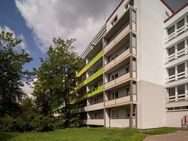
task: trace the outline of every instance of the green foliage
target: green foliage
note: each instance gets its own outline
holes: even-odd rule
[[[49,47],[48,56],[45,60],[41,60],[42,64],[40,68],[36,71],[37,76],[37,80],[35,83],[35,89],[33,94],[36,98],[36,104],[38,111],[44,115],[47,115],[52,113],[54,109],[58,108],[60,106],[65,102],[65,106],[63,110],[63,115],[62,113],[63,119],[64,127],[70,127],[70,122],[72,117],[71,110],[71,102],[76,96],[74,92],[75,91],[76,81],[76,75],[75,73],[79,66],[80,60],[80,59],[77,54],[73,51],[73,47],[72,44],[74,40],[66,40],[66,41],[60,38],[56,39],[55,37],[53,40],[53,45]]]
[[[14,115],[18,110],[19,109],[18,102],[24,94],[19,86],[23,86],[22,79],[27,77],[28,73],[28,71],[24,71],[22,66],[26,63],[30,62],[32,60],[27,53],[26,54],[24,50],[19,51],[21,52],[17,52],[13,49],[21,44],[21,40],[13,37],[12,33],[2,31],[0,34],[0,79],[1,77],[0,84],[0,117],[2,117],[6,114],[10,114]]]

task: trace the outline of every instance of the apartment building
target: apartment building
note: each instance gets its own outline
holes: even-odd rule
[[[165,65],[166,81],[165,86],[167,90],[166,101],[166,124],[169,126],[177,127],[184,126],[186,125],[186,121],[188,118],[188,105],[188,5],[185,5],[184,7],[180,9],[177,13],[170,17],[165,21],[165,46],[164,46],[166,54]],[[181,123],[180,119],[182,119]]]
[[[82,55],[83,61],[81,66],[77,73],[79,80],[77,88],[77,93],[81,98],[79,101],[80,106],[79,113],[86,125],[91,126],[116,127],[126,127],[146,129],[147,128],[154,128],[168,126],[173,126],[177,127],[181,126],[181,120],[185,121],[188,110],[185,106],[188,106],[187,95],[187,65],[187,33],[187,21],[186,8],[175,15],[171,10],[167,8],[161,0],[122,0],[122,1],[108,19],[105,24],[90,43],[88,47]],[[182,17],[184,20],[184,24],[182,24]],[[181,109],[181,112],[177,107]]]

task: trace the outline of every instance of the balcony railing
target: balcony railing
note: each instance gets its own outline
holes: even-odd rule
[[[166,83],[168,83],[176,81],[184,78],[188,78],[188,71],[184,71],[184,72],[179,73],[176,75],[177,74],[169,76],[166,81]]]
[[[185,48],[173,54],[169,55],[166,59],[166,63],[172,61],[172,60],[176,60],[178,58],[182,56],[184,56],[188,54],[188,48]]]
[[[126,36],[127,36],[127,35],[130,31],[130,24],[128,25],[114,38],[104,49],[104,54],[105,54],[110,50],[122,39]]]
[[[136,49],[134,48],[130,48],[128,49],[121,54],[113,60],[107,64],[105,65],[104,70],[105,72],[109,70],[121,62],[129,57],[131,53],[136,56]]]
[[[110,100],[105,102],[105,107],[111,107],[123,105],[128,104],[130,101],[131,103],[131,96],[130,95],[128,96],[123,97],[116,99]],[[136,101],[136,95],[133,95],[133,101]]]
[[[176,31],[171,34],[169,35],[168,36],[166,40],[166,42],[168,42],[180,35],[184,32],[188,30],[188,23],[185,24],[185,25],[180,28],[176,30],[174,30]]]
[[[84,81],[76,87],[77,90],[86,85],[95,79],[102,75],[104,71],[104,68],[102,68],[96,72]]]
[[[86,124],[89,125],[99,125],[103,126],[104,124],[104,119],[87,119]]]
[[[89,105],[84,108],[85,110],[85,111],[89,112],[87,111],[92,111],[102,109],[104,108],[104,102],[100,102],[102,103],[92,104],[94,105]]]
[[[167,104],[169,102],[175,102],[179,101],[188,100],[188,94],[180,94],[182,95],[178,95],[167,97],[166,100]]]
[[[136,77],[136,72],[133,72],[133,76],[131,78],[131,73],[127,73],[121,76],[116,79],[109,82],[105,83],[105,90],[115,87],[128,81],[131,79],[135,79]]]
[[[99,52],[91,61],[87,64],[86,65],[81,71],[76,74],[77,77],[79,77],[84,73],[93,65],[101,58],[102,58],[102,57],[104,54],[103,50]]]
[[[87,92],[87,97],[90,97],[98,94],[104,91],[104,86],[99,86],[98,88],[93,91],[92,91],[88,93]]]

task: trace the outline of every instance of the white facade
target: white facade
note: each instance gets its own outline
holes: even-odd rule
[[[180,127],[184,125],[181,125],[186,123],[182,123],[183,119],[187,114],[188,116],[188,6],[186,6],[180,11],[172,17],[165,22],[165,57],[166,55],[165,62],[165,73],[166,96],[166,125],[170,127]]]
[[[95,125],[107,127],[129,127],[142,129],[164,127],[180,127],[188,121],[186,120],[188,113],[188,6],[184,7],[182,10],[175,14],[174,14],[159,0],[123,0],[106,22],[105,26],[101,30],[90,44],[93,44],[84,52],[85,65],[89,64],[94,60],[102,53],[101,58],[92,65],[87,68],[86,72],[80,72],[80,77],[85,77],[86,80],[79,92],[81,93],[85,92],[89,93],[87,100],[87,106],[83,107],[87,115],[86,125]],[[87,79],[92,79],[88,83]],[[97,71],[102,70],[100,73]]]

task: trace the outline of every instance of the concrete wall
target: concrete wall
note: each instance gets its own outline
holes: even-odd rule
[[[137,128],[154,128],[161,127],[165,126],[165,102],[164,73],[164,60],[165,56],[164,45],[164,21],[166,18],[165,12],[169,10],[164,5],[160,0],[141,0],[137,1],[135,0],[135,7],[137,7],[137,81],[138,79],[137,86],[137,97],[138,102],[137,109]]]
[[[167,112],[166,115],[166,123],[167,127],[181,127],[181,118],[182,120],[183,116],[188,115],[188,111],[180,111],[178,112]]]
[[[144,81],[138,81],[137,84],[138,89],[139,89],[137,96],[138,100],[137,109],[137,127],[143,129],[150,128],[154,128],[163,127],[166,125],[165,122],[165,95],[164,93],[165,89],[163,86],[148,82]]]

